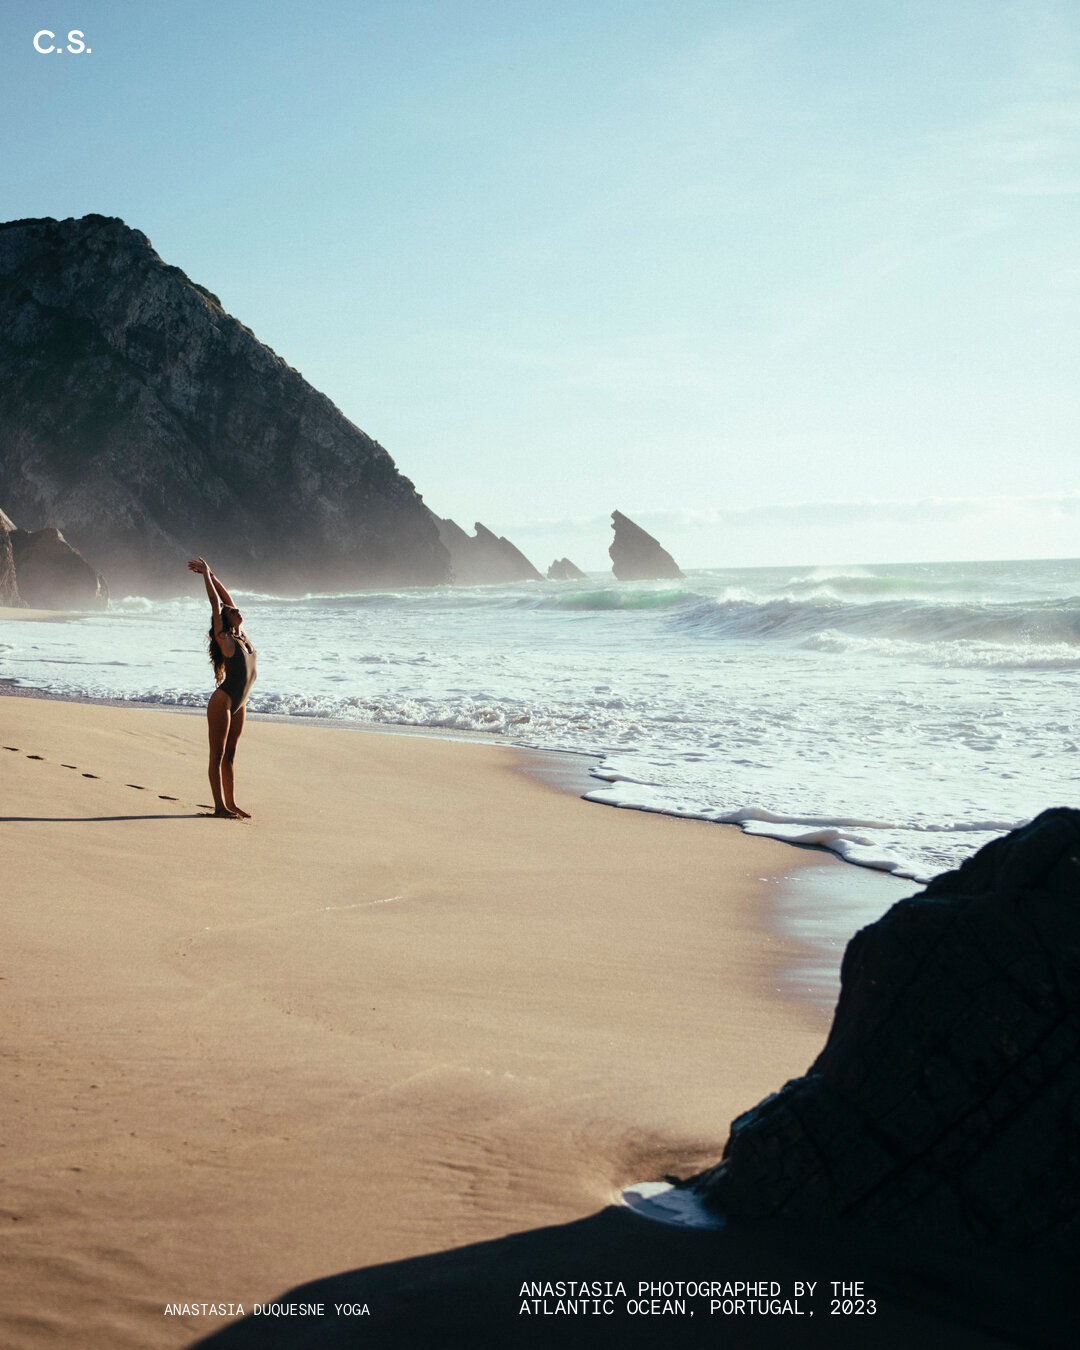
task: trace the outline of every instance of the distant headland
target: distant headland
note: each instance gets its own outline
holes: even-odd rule
[[[116,218],[90,214],[79,219],[26,219],[0,225],[0,504],[10,514],[0,520],[0,602],[88,606],[106,603],[108,593],[164,596],[183,590],[186,558],[209,551],[242,587],[280,594],[445,584],[476,585],[544,578],[514,544],[477,522],[474,536],[433,513],[387,452],[222,306],[217,296],[159,257],[144,234]],[[669,553],[617,511],[611,553],[617,578],[682,577]],[[567,580],[585,575],[565,557],[554,562],[546,575]]]

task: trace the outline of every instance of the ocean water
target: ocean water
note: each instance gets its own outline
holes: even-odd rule
[[[921,880],[956,865],[985,842],[1052,805],[1079,803],[1080,560],[960,564],[694,571],[679,583],[618,583],[600,574],[582,582],[429,589],[285,599],[239,594],[247,630],[259,651],[259,677],[249,704],[253,712],[456,729],[531,746],[584,751],[597,757],[596,801],[738,824],[746,831],[826,846],[852,862]],[[59,693],[202,706],[213,684],[204,644],[209,608],[192,578],[192,597],[170,602],[123,598],[110,611],[63,623],[26,622],[0,626],[0,676]]]

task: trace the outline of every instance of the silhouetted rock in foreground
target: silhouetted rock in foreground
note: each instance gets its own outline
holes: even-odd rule
[[[1080,811],[1058,808],[983,848],[957,871],[944,874],[852,938],[843,960],[841,993],[827,1045],[808,1072],[734,1121],[721,1164],[692,1183],[713,1205],[733,1217],[853,1221],[917,1239],[969,1239],[1061,1253],[1080,1247]]]
[[[672,557],[653,537],[631,520],[616,510],[612,516],[614,537],[609,549],[616,578],[622,580],[683,579],[683,574]]]
[[[567,558],[553,560],[547,571],[547,578],[551,580],[572,580],[585,579],[586,574]]]
[[[104,580],[54,527],[32,532],[20,529],[0,510],[0,604],[63,609],[104,608],[108,602],[108,588]]]
[[[432,515],[438,528],[440,540],[449,553],[453,583],[461,585],[496,584],[527,580],[542,579],[541,575],[529,560],[506,538],[497,536],[480,522],[475,523],[475,535],[470,536],[451,519],[443,519]]]

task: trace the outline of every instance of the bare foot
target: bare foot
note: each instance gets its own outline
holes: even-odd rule
[[[251,819],[251,813],[248,812],[240,808],[233,803],[229,809],[238,817],[244,819]]]
[[[237,813],[224,807],[221,807],[214,810],[211,815],[215,818],[225,818],[234,819],[238,818]]]

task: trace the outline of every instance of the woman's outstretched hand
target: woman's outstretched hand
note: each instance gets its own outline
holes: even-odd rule
[[[200,556],[200,557],[190,560],[187,565],[192,572],[206,576],[210,570],[206,560]]]

